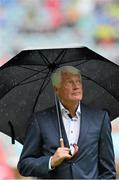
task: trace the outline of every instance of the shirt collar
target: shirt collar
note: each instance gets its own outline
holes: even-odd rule
[[[62,115],[65,114],[70,114],[70,113],[63,105],[59,100],[59,102]],[[76,113],[76,117],[79,117],[81,113],[80,102],[79,103]]]

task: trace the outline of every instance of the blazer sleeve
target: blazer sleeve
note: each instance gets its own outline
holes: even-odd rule
[[[19,161],[17,167],[19,171],[22,176],[42,177],[43,177],[47,176],[49,168],[48,169],[50,156],[43,156],[41,153],[42,144],[41,139],[40,128],[36,118],[36,115],[32,116],[32,122],[27,134],[23,148]]]
[[[110,119],[107,112],[105,112],[102,125],[100,136],[99,145],[99,179],[116,179],[115,160],[114,155],[113,144],[111,134],[111,126]]]

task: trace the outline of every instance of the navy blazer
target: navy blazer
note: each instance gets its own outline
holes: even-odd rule
[[[93,109],[85,105],[81,104],[81,117],[80,132],[78,142],[79,151],[77,157],[71,160],[65,160],[61,165],[50,171],[48,167],[49,167],[49,159],[55,152],[60,145],[59,138],[59,131],[55,106],[44,111],[35,113],[32,117],[32,122],[31,126],[28,131],[22,152],[20,159],[18,163],[18,169],[22,176],[29,176],[36,177],[44,179],[115,179],[116,177],[113,146],[111,135],[111,126],[108,114],[105,111]],[[67,136],[65,130],[62,120],[61,119],[61,124],[65,146],[69,147]]]

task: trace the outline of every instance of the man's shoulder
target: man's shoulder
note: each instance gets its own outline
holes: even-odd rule
[[[102,108],[96,107],[92,105],[88,105],[83,103],[81,103],[81,108],[84,109],[89,112],[93,114],[105,114],[106,110],[108,113],[108,110]]]
[[[56,110],[55,106],[51,106],[53,107],[50,107],[46,109],[44,109],[40,111],[35,112],[34,115],[37,117],[44,117],[50,115],[55,112],[56,112]]]
[[[103,122],[104,119],[107,113],[107,111],[103,109],[95,107],[91,105],[88,105],[82,104],[82,115],[85,114],[84,117],[86,114],[86,116],[88,120],[88,122],[90,122],[94,125],[95,123],[95,125],[100,127]]]

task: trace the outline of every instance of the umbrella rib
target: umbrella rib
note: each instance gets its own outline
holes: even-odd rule
[[[76,66],[84,64],[90,60],[84,60],[84,62],[82,62],[77,65]]]
[[[42,79],[44,79],[44,77],[42,77],[39,79],[32,80],[25,83],[22,83],[25,81],[29,79],[38,74],[40,73],[38,72],[25,79],[19,83],[15,85],[12,89],[9,90],[11,90],[15,87],[23,85],[34,82],[35,81]],[[0,83],[0,85],[1,85],[1,84]],[[8,92],[9,92],[9,91],[8,90]],[[6,92],[6,94],[7,94],[7,93]]]
[[[8,92],[4,94],[0,99],[1,99],[12,90],[16,87],[20,85],[21,82],[23,82],[37,74],[39,73],[36,73],[30,76],[31,77],[26,78],[22,81],[11,88],[7,91]]]
[[[61,65],[70,63],[74,63],[80,60],[85,61],[85,62],[80,63],[74,66],[77,66],[85,63],[92,60],[96,60],[98,59],[93,59],[91,58],[90,60],[90,58],[87,60],[86,60],[83,58],[80,58],[76,59],[69,59],[71,60],[67,62],[63,62]],[[99,61],[103,61],[99,59],[97,60]],[[106,61],[109,63],[111,62]]]
[[[43,72],[41,71],[40,71],[26,67],[22,66],[17,66],[19,67],[30,70],[37,72]],[[90,60],[83,60],[86,62],[83,62],[75,66],[77,66],[83,64],[89,61]],[[65,51],[62,58],[61,57],[61,61],[66,53],[66,51]],[[53,61],[57,62],[56,61],[57,58],[58,60],[58,58],[60,55]],[[61,62],[60,60],[59,65]],[[71,62],[72,62],[72,61],[71,60]],[[46,67],[46,69],[47,69],[47,68]]]
[[[106,91],[113,97],[115,97],[113,98],[117,100],[115,101],[119,101],[111,92],[101,85],[91,78],[90,78],[87,76],[83,74],[80,74],[87,79],[92,81],[97,84],[97,85],[101,87]]]
[[[26,67],[22,66],[18,66],[18,67],[22,67],[20,68],[31,70],[35,72],[40,72],[40,71]]]
[[[25,66],[39,66],[37,65],[41,66],[46,67],[46,65],[40,64],[22,64]],[[14,66],[15,66],[15,65],[14,64]],[[17,64],[17,66],[18,66],[18,65]],[[20,66],[20,65],[19,64],[19,66]],[[21,66],[22,66],[22,65],[21,64]],[[7,68],[7,67],[6,66],[6,68]]]
[[[44,79],[44,77],[40,78],[38,78],[34,80],[29,81],[25,83],[22,83],[17,86],[20,86],[25,85],[36,81]]]
[[[4,94],[0,99],[1,99],[13,89],[18,86],[23,82],[27,80],[28,79],[29,79],[34,76],[40,73],[38,72],[26,78],[17,84],[7,91],[8,92]]]
[[[29,79],[38,74],[40,73],[38,72],[26,78],[15,86],[19,86],[21,84],[23,84],[21,83]],[[47,69],[46,67],[43,71],[46,69]]]
[[[57,61],[58,60],[60,59],[58,58],[61,58],[59,62],[60,64],[63,59],[66,53],[66,50],[62,50],[56,58],[56,59],[54,59],[55,64]]]
[[[17,86],[22,85],[28,84],[33,82],[46,78],[44,77],[39,78],[41,79],[38,78],[34,80],[29,81],[25,83],[21,83],[23,82],[27,80],[27,79],[24,80],[20,82]],[[42,72],[43,71],[48,69],[46,67],[44,70],[40,71],[35,70],[38,72],[35,74],[33,75],[36,75]],[[33,77],[33,76],[32,75],[32,77]],[[31,78],[31,77],[30,76],[30,78]],[[29,78],[28,77],[28,79],[29,79]]]
[[[16,66],[21,66],[24,65],[24,66],[36,66],[39,65],[40,66],[46,67],[46,65],[45,64],[18,64],[18,65],[16,65]],[[14,66],[15,66],[15,65]]]
[[[84,64],[90,60],[83,60],[84,61],[74,66],[76,67],[76,66]],[[91,60],[93,59],[89,59]],[[79,62],[79,59],[78,60]],[[71,62],[72,62],[72,61],[71,60]],[[76,62],[77,62],[77,61],[76,60]]]
[[[41,92],[41,90],[42,90],[46,87],[47,83],[43,89],[43,87],[45,83],[45,79],[47,79],[47,78],[49,75],[50,71],[49,70],[46,76],[44,79],[43,83],[41,84],[40,89],[36,98],[33,108],[32,112],[34,112],[36,104],[37,104],[39,96]]]
[[[46,65],[40,64],[24,64],[24,66],[41,66],[46,67]],[[6,66],[5,69],[12,67],[19,67],[23,65],[11,65],[13,66],[10,65],[8,66]],[[7,64],[4,64],[4,65],[0,67],[1,68],[5,68],[3,66]]]
[[[32,69],[27,67],[21,66],[17,66],[19,67],[30,70],[33,70],[31,71],[42,73],[40,72],[45,73],[43,71],[48,69],[46,68],[40,71],[38,70]]]
[[[93,59],[86,60],[81,58],[76,59],[74,60],[75,59],[70,59],[70,61],[61,63],[61,65],[70,63],[74,63],[80,60],[86,61],[93,60]],[[80,65],[79,63],[78,65]],[[84,63],[84,62],[83,61],[83,63]],[[60,64],[60,63],[59,62],[59,64]]]
[[[38,51],[41,57],[44,61],[46,64],[46,65],[51,64],[45,56],[44,54],[39,51]]]

